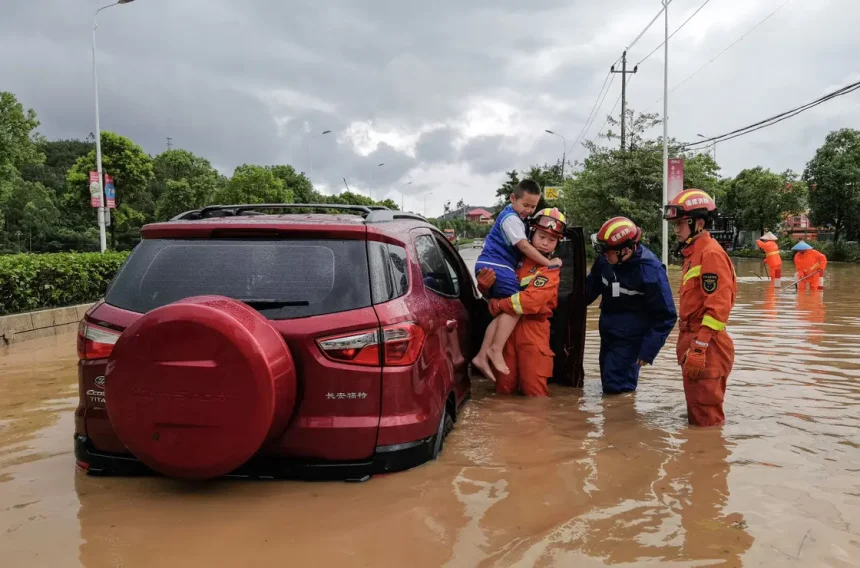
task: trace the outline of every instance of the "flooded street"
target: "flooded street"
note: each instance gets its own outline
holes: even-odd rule
[[[493,396],[488,382],[476,380],[473,400],[467,404],[439,460],[407,472],[377,477],[364,484],[228,480],[194,486],[158,478],[97,478],[76,472],[72,453],[73,413],[77,398],[75,335],[31,341],[0,350],[0,565],[5,567],[282,566],[376,566],[409,567],[665,565],[678,566],[860,566],[860,303],[856,292],[860,265],[829,264],[827,287],[823,292],[781,292],[755,277],[759,262],[736,259],[740,294],[728,326],[738,351],[726,398],[726,426],[698,431],[687,427],[680,370],[674,359],[675,331],[653,367],[644,368],[637,394],[603,397],[598,380],[597,305],[590,308],[585,390],[555,388],[549,401]],[[464,257],[473,261],[477,251],[466,251]],[[669,278],[677,289],[678,271]]]

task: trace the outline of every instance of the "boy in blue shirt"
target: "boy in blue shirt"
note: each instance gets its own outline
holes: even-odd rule
[[[529,242],[525,221],[535,210],[540,200],[541,192],[540,186],[532,179],[525,179],[518,184],[510,196],[510,203],[499,214],[486,240],[475,267],[476,274],[483,268],[492,268],[496,275],[496,279],[490,290],[489,295],[491,299],[502,299],[514,296],[520,292],[520,283],[516,271],[523,257],[529,258],[540,266],[561,266],[561,259],[549,260]],[[480,351],[472,360],[472,364],[488,378],[495,381],[491,366],[504,375],[510,373],[503,356],[503,348],[520,317],[501,312],[493,321],[487,329]]]

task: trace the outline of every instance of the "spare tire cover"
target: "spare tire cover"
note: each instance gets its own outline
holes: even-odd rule
[[[218,296],[200,296],[182,300],[150,311],[126,329],[117,342],[109,359],[105,384],[105,399],[108,415],[119,438],[138,459],[154,470],[170,477],[190,479],[205,479],[228,474],[249,460],[266,440],[278,436],[286,428],[295,402],[296,377],[293,359],[282,337],[259,312],[238,301]]]

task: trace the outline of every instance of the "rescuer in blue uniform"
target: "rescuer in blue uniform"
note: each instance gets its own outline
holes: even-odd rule
[[[640,368],[646,364],[651,364],[664,345],[677,320],[677,314],[665,268],[657,257],[640,243],[641,231],[632,221],[623,217],[616,217],[604,223],[599,232],[591,236],[592,242],[599,253],[587,278],[587,291],[586,300],[589,305],[602,295],[599,329],[601,341],[599,357],[602,387],[605,395],[636,391]]]

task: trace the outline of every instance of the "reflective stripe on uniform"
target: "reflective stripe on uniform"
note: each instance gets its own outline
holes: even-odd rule
[[[766,253],[766,257],[767,256],[779,255],[781,253],[777,250],[775,251],[771,251]]]
[[[520,281],[520,285],[521,287],[525,287],[537,276],[535,275],[530,275],[524,278]]]
[[[701,269],[702,269],[701,265],[697,265],[690,268],[683,276],[683,284],[685,285],[690,279],[701,276]]]
[[[512,307],[517,314],[522,315],[523,311],[522,305],[520,299],[520,293],[511,296]]]
[[[709,315],[705,315],[703,318],[702,323],[703,326],[710,328],[715,331],[722,331],[726,329],[726,324],[721,322]]]

